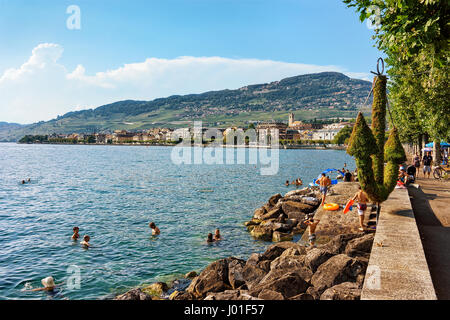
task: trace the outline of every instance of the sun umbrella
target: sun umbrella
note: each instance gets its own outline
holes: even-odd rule
[[[441,142],[440,145],[442,147],[450,147],[450,143],[449,145],[447,142]],[[434,146],[434,142],[431,142],[427,144],[426,143],[425,147],[432,148]]]

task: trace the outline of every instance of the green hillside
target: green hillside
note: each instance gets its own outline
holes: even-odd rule
[[[294,112],[296,120],[305,120],[317,118],[355,117],[371,89],[371,82],[356,79],[352,79],[340,73],[332,72],[324,72],[293,77],[265,84],[250,85],[234,90],[225,90],[155,99],[151,101],[135,101],[131,100],[121,101],[87,110],[70,112],[53,120],[2,130],[0,126],[0,141],[16,141],[27,134],[44,134],[59,133],[66,134],[75,132],[86,133],[117,130],[115,129],[138,130],[154,127],[181,127],[190,125],[194,120],[202,120],[205,126],[225,127],[232,125],[244,125],[252,121],[277,120],[287,121],[289,112]]]

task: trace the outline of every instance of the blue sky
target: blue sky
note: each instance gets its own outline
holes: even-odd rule
[[[327,68],[360,78],[370,78],[369,71],[374,69],[378,57],[383,55],[373,46],[372,31],[364,23],[360,23],[356,13],[337,0],[157,0],[82,0],[48,0],[0,0],[0,92],[8,90],[9,98],[0,103],[0,121],[30,122],[49,119],[74,109],[93,107],[120,99],[151,99],[162,96],[237,87],[248,84],[278,80],[285,76],[320,71]],[[69,5],[78,5],[81,11],[81,30],[69,30],[65,24],[70,15],[65,12]],[[50,87],[61,82],[64,77],[71,84],[56,90],[66,93],[54,97],[51,92],[42,95],[42,81]],[[19,101],[12,95],[30,87],[32,92]],[[156,69],[158,76],[142,86],[143,80],[155,75]],[[174,80],[178,73],[189,85]],[[50,56],[50,60],[39,65],[30,61],[43,61]],[[220,62],[201,58],[221,57]],[[26,75],[27,79],[18,80],[16,74]],[[146,59],[163,59],[149,62],[144,66]],[[139,70],[139,79],[135,78],[136,70]],[[68,89],[77,88],[76,93]],[[184,60],[178,57],[191,57]],[[207,82],[200,79],[213,79]]]

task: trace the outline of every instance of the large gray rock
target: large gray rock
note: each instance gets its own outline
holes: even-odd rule
[[[358,276],[359,275],[365,273],[367,265],[363,261],[352,258],[344,254],[340,254],[330,258],[325,262],[319,266],[317,270],[313,275],[311,279],[311,283],[320,293],[329,288],[344,282],[355,282]]]
[[[258,296],[264,290],[269,290],[277,292],[283,295],[285,299],[295,296],[306,291],[309,285],[298,273],[294,272],[287,273],[283,273],[283,276],[277,277],[271,281],[261,281],[258,285],[253,287],[250,291],[251,296]]]
[[[295,272],[299,274],[305,281],[309,282],[311,278],[313,273],[309,269],[305,267],[304,263],[305,255],[284,256],[282,255],[271,262],[270,268],[270,272],[260,282],[266,282],[274,279],[280,276],[289,272]]]
[[[257,253],[254,253],[250,255],[250,256],[247,260],[246,265],[250,265],[255,266],[261,261],[261,254]]]
[[[311,295],[307,293],[301,293],[301,294],[294,296],[288,299],[291,300],[314,300],[314,297]]]
[[[345,282],[334,286],[324,291],[319,300],[360,300],[361,293],[362,289],[358,285],[357,283],[349,282]]]
[[[169,300],[196,300],[196,297],[192,293],[183,291],[184,292],[175,291],[169,296]]]
[[[231,288],[228,279],[228,263],[231,261],[228,259],[221,259],[214,262],[209,265],[201,272],[199,276],[194,279],[189,286],[186,291],[191,293],[198,298],[204,298],[208,292],[220,292]]]
[[[253,218],[255,219],[262,220],[262,216],[266,213],[267,213],[267,211],[265,207],[261,207],[261,208],[256,209],[254,212]]]
[[[270,271],[271,260],[265,260],[258,262],[258,264],[256,266],[261,269],[265,271],[266,273]]]
[[[266,213],[261,216],[261,220],[265,220],[274,219],[278,218],[283,212],[281,208],[282,207],[275,207]]]
[[[314,212],[316,208],[313,206],[299,202],[293,201],[284,201],[281,207],[284,213],[288,214],[288,218],[294,218],[298,219],[297,216],[293,215],[293,213],[309,213]]]
[[[258,298],[262,299],[263,300],[284,300],[284,298],[282,294],[273,290],[265,289],[259,293]]]
[[[305,195],[311,192],[309,188],[304,188],[300,190],[294,190],[286,193],[284,197],[284,198],[288,198],[292,196],[301,195]]]
[[[275,195],[274,195],[270,198],[269,198],[268,202],[271,206],[275,206],[280,199],[282,198],[281,194],[277,194]]]
[[[292,247],[288,248],[284,251],[283,252],[280,257],[285,256],[297,256],[306,255],[306,248],[303,246],[299,246],[297,247]]]
[[[348,242],[356,238],[360,237],[364,235],[364,233],[353,233],[351,234],[341,234],[334,237],[328,242],[322,246],[319,248],[321,248],[328,251],[333,254],[338,255],[336,254],[344,253]]]
[[[228,264],[228,280],[230,284],[233,289],[236,289],[245,284],[245,281],[243,275],[243,268],[245,267],[246,261],[241,259],[232,259]]]
[[[321,264],[325,262],[330,258],[334,255],[333,254],[326,250],[318,248],[314,248],[307,253],[304,260],[304,264],[314,273]]]
[[[238,290],[224,290],[226,291],[215,293],[215,292],[207,294],[204,300],[238,300],[238,299],[240,295],[240,291]]]
[[[245,284],[248,288],[252,288],[254,285],[258,284],[260,280],[266,276],[267,272],[257,266],[250,264],[247,263],[244,267],[242,271],[242,275],[245,282]]]
[[[274,242],[291,241],[293,240],[293,235],[289,233],[282,232],[276,231],[274,231],[272,235],[272,241]]]
[[[250,232],[251,236],[256,239],[259,240],[268,241],[272,241],[272,236],[273,230],[269,227],[262,225],[256,225]]]
[[[143,292],[152,296],[160,296],[169,289],[168,285],[166,283],[162,282],[157,282],[143,288],[142,289]]]
[[[135,289],[133,289],[123,294],[116,297],[115,300],[152,300],[151,296],[145,293],[139,288]]]
[[[286,241],[287,242],[282,242],[274,244],[268,247],[267,249],[260,257],[261,260],[273,260],[278,257],[287,249],[291,248],[295,248],[299,250],[302,250],[300,245],[297,243]]]
[[[345,249],[345,253],[350,256],[363,256],[367,257],[369,256],[371,251],[374,238],[374,234],[368,234],[361,237],[356,238],[348,242]]]

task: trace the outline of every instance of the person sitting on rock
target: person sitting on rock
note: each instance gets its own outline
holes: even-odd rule
[[[222,240],[221,233],[220,235],[220,231],[221,230],[217,229],[216,228],[214,236],[214,240],[217,241]]]
[[[151,222],[149,225],[149,226],[152,230],[152,235],[159,235],[160,233],[160,229],[156,226],[154,222]]]

